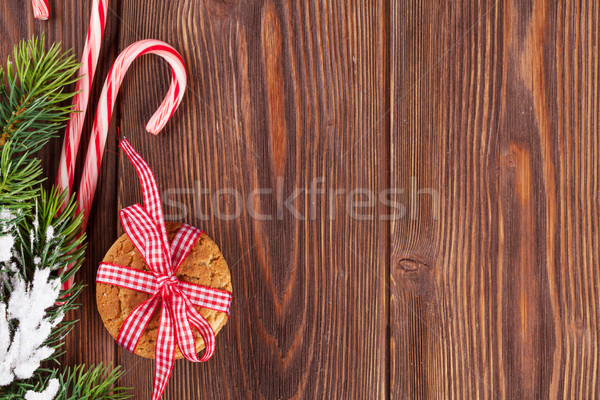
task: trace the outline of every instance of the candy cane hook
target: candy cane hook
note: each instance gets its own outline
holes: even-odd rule
[[[32,0],[33,9],[34,13],[34,17],[39,20],[47,20],[49,17],[49,10],[48,1],[46,0]]]
[[[145,54],[153,54],[161,56],[170,64],[173,76],[172,82],[169,90],[161,105],[146,126],[147,131],[155,135],[159,133],[178,107],[183,97],[187,82],[187,74],[182,58],[174,48],[163,42],[156,40],[143,40],[130,46],[119,55],[108,75],[99,102],[85,162],[82,178],[78,194],[78,210],[84,214],[83,230],[86,225],[96,189],[100,167],[114,105],[125,74],[135,59]]]

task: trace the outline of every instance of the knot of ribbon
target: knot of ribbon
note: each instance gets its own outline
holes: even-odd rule
[[[215,348],[215,334],[211,326],[195,307],[208,308],[229,314],[232,295],[227,291],[201,286],[180,280],[174,275],[202,233],[199,229],[185,224],[177,232],[171,244],[168,239],[157,185],[151,170],[146,162],[132,147],[127,140],[123,139],[120,145],[136,169],[143,190],[144,206],[137,204],[121,210],[120,217],[124,229],[131,240],[146,262],[151,272],[137,270],[129,267],[107,263],[101,263],[97,274],[97,282],[125,288],[148,294],[152,296],[140,305],[130,314],[121,328],[117,341],[123,347],[133,352],[156,308],[162,302],[161,317],[156,346],[156,360],[154,386],[152,399],[156,400],[160,398],[165,389],[173,367],[177,345],[185,358],[194,362],[205,362],[213,355]],[[192,328],[196,329],[205,342],[205,350],[201,358],[197,356],[194,335]]]

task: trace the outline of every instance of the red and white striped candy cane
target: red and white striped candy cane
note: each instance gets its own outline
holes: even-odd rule
[[[108,0],[93,0],[92,9],[86,42],[84,47],[78,81],[76,85],[77,93],[73,100],[73,109],[77,111],[72,114],[67,124],[60,162],[56,182],[57,187],[67,192],[67,196],[71,196],[73,182],[75,163],[89,100],[91,88],[95,73],[105,28],[108,5]]]
[[[32,0],[32,2],[34,13],[35,18],[39,20],[47,20],[49,17],[49,10],[48,1],[46,0]]]
[[[166,97],[159,108],[147,124],[146,130],[155,135],[159,133],[178,107],[183,97],[187,82],[187,74],[182,58],[174,48],[163,42],[156,40],[143,40],[133,44],[121,53],[113,65],[108,75],[100,98],[88,149],[81,182],[78,193],[78,210],[84,214],[83,230],[85,228],[93,200],[110,121],[118,92],[126,72],[135,59],[145,54],[153,54],[161,56],[170,64],[173,76],[172,82]]]

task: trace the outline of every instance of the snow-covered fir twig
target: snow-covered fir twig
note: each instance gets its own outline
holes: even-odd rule
[[[53,306],[59,297],[61,284],[60,279],[50,277],[51,269],[36,269],[31,283],[25,281],[22,276],[18,275],[12,278],[12,285],[13,289],[8,302],[8,311],[5,305],[0,303],[0,386],[6,386],[16,379],[30,379],[43,361],[47,359],[56,351],[52,347],[45,345],[54,328],[62,321],[63,315],[49,316],[46,310]],[[14,332],[11,336],[11,326],[17,326]]]
[[[12,253],[15,241],[14,236],[14,232],[16,231],[16,227],[14,223],[15,217],[11,211],[7,209],[0,209],[0,267],[2,263],[3,264],[9,263],[12,257]]]
[[[48,192],[40,190],[34,204],[16,226],[4,224],[2,233],[10,233],[14,242],[9,259],[3,259],[0,263],[3,278],[0,283],[0,387],[32,378],[44,360],[55,360],[59,354],[57,350],[62,344],[63,337],[68,333],[74,322],[62,323],[65,313],[76,307],[75,300],[82,287],[77,285],[67,291],[61,289],[62,285],[80,266],[83,259],[83,237],[77,237],[82,218],[75,216],[74,202],[70,202],[63,212],[59,213],[64,196],[54,190]],[[57,305],[58,298],[65,298],[61,304]],[[66,267],[70,265],[74,267],[67,272]]]
[[[55,378],[50,380],[45,390],[41,392],[37,392],[30,389],[25,395],[24,400],[53,400],[57,394],[60,388],[60,384],[59,379]]]

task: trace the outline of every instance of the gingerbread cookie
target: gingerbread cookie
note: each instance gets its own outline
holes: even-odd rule
[[[232,292],[231,276],[227,265],[217,245],[203,232],[175,274],[179,280],[227,291]],[[122,325],[135,308],[148,299],[151,295],[120,287],[101,283],[97,283],[96,288],[97,306],[105,326],[113,338],[117,338]],[[111,247],[102,262],[116,264],[140,270],[149,271],[148,266],[127,235],[123,234]],[[142,335],[135,350],[135,354],[147,358],[155,358],[155,349],[160,321],[161,306],[158,306]],[[198,307],[198,311],[206,319],[213,329],[216,335],[227,322],[228,317],[225,313],[209,309]],[[177,223],[166,223],[167,234],[171,242],[182,225]],[[204,347],[204,341],[198,333],[194,331],[196,342],[196,351],[200,352]],[[174,358],[179,359],[183,357],[178,347]]]

